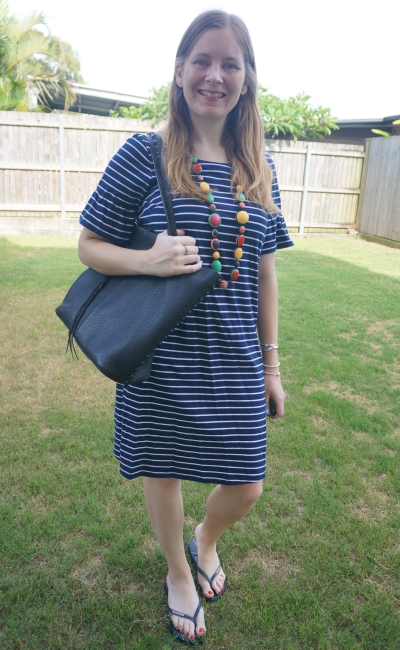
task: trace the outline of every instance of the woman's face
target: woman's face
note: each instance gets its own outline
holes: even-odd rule
[[[245,81],[245,65],[243,51],[230,27],[214,28],[205,31],[199,38],[182,66],[176,66],[176,84],[182,88],[192,120],[196,121],[196,117],[225,121],[228,114],[237,103],[241,95],[245,94],[247,90],[247,85]]]

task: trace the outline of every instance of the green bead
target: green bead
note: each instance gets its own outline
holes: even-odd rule
[[[244,193],[238,193],[238,198],[240,201],[244,201],[246,198]]]
[[[205,197],[209,203],[213,203],[214,201],[214,197],[212,193],[207,193],[205,196]]]
[[[219,273],[221,271],[222,267],[222,265],[220,261],[219,260],[215,260],[212,264],[212,269]]]
[[[193,156],[192,159],[192,163],[196,163],[197,161],[197,157]]]

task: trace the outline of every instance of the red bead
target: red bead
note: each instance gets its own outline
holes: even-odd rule
[[[221,223],[221,219],[219,215],[216,213],[214,213],[210,215],[208,219],[210,225],[214,227],[218,227]]]
[[[245,226],[240,226],[239,231],[239,232],[243,234],[244,233],[246,229],[245,230]]]
[[[244,207],[245,209],[245,205],[244,202],[240,202],[239,205],[239,207],[243,209]]]
[[[200,173],[202,170],[202,168],[200,164],[199,163],[195,163],[194,165],[193,163],[193,171],[196,173]]]
[[[237,237],[237,244],[238,246],[242,246],[244,244],[245,240],[245,238],[243,234]]]
[[[204,180],[203,176],[199,176],[198,179],[199,177],[199,181],[203,181]]]
[[[210,206],[209,204],[209,208],[211,211],[215,211],[216,210],[216,206],[213,202]]]
[[[217,239],[212,239],[210,243],[211,248],[214,250],[218,250],[220,247],[220,241]]]
[[[239,271],[237,269],[233,269],[235,270],[232,270],[231,274],[231,278],[232,280],[236,280],[239,276]]]
[[[228,282],[224,281],[221,281],[219,285],[219,288],[223,289],[227,289],[228,287]]]

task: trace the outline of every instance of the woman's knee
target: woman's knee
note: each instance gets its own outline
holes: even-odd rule
[[[240,500],[242,506],[252,506],[258,501],[262,494],[263,488],[263,480],[258,482],[245,484],[242,485],[232,486],[233,491],[234,490],[236,499]]]
[[[179,491],[181,486],[181,479],[173,478],[164,478],[144,477],[144,483],[145,489],[149,490],[166,491],[166,492],[173,491]]]

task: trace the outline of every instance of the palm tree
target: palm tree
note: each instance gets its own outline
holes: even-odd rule
[[[79,60],[70,45],[51,35],[42,12],[33,12],[22,20],[9,15],[7,0],[0,0],[0,110],[31,110],[38,101],[44,104],[53,96],[62,93],[65,97],[65,108],[67,108],[77,99],[71,88],[71,81],[83,81],[79,73]]]

